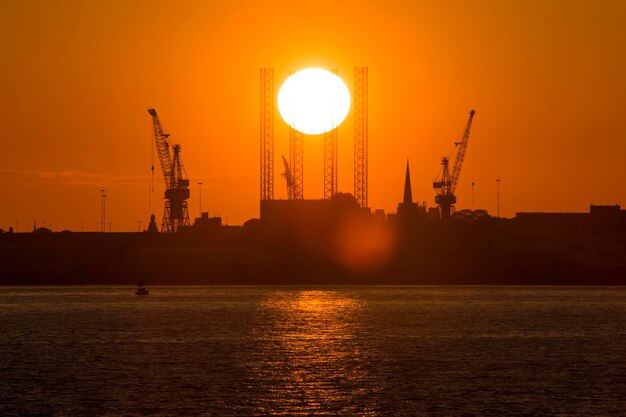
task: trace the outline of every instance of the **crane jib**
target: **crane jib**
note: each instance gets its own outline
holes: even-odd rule
[[[469,118],[463,134],[463,136],[459,146],[458,145],[452,176],[451,188],[451,192],[454,193],[459,179],[461,170],[468,145],[471,127],[474,115],[475,115],[475,110],[471,110],[469,114]]]

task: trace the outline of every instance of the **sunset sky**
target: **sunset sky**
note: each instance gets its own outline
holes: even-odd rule
[[[496,178],[501,178],[501,215],[511,217],[520,211],[587,211],[590,204],[626,204],[626,1],[512,1],[430,1],[408,0],[370,1],[131,1],[42,1],[5,0],[0,3],[0,110],[2,155],[0,167],[0,229],[31,230],[34,220],[55,230],[94,230],[100,218],[100,189],[107,189],[107,218],[114,231],[133,231],[146,226],[151,212],[162,217],[164,184],[156,160],[155,193],[150,197],[152,126],[147,109],[154,106],[173,142],[182,144],[182,158],[191,182],[190,214],[198,216],[198,182],[202,182],[202,209],[234,225],[259,216],[259,67],[274,67],[276,90],[291,72],[308,67],[333,68],[353,91],[353,66],[369,66],[369,206],[393,212],[402,197],[405,161],[410,160],[414,199],[434,205],[432,182],[439,170],[441,156],[452,154],[472,108],[476,111],[469,149],[458,189],[458,208],[483,208],[496,213]],[[323,197],[322,136],[305,137],[304,192],[306,199]],[[353,192],[353,120],[351,112],[339,129],[339,190]],[[276,111],[275,162],[275,198],[287,198],[279,155],[288,155],[288,130]],[[471,180],[476,183],[474,204],[471,197]]]

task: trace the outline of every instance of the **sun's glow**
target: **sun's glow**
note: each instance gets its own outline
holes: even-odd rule
[[[297,71],[287,79],[280,89],[278,96],[278,109],[284,121],[295,129],[305,134],[315,135],[330,131],[340,125],[346,117],[350,108],[350,94],[348,88],[341,78],[329,71],[316,68],[311,68]]]

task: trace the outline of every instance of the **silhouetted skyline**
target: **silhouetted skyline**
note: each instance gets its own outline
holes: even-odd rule
[[[107,189],[107,220],[115,231],[137,231],[138,220],[147,223],[150,212],[161,218],[164,185],[160,181],[150,198],[151,124],[145,110],[155,106],[163,116],[166,129],[181,146],[191,185],[190,212],[198,213],[200,181],[203,185],[203,209],[235,225],[258,216],[258,67],[275,67],[277,86],[294,70],[309,67],[332,68],[351,87],[353,66],[369,66],[370,206],[393,212],[401,192],[405,159],[410,158],[414,200],[434,205],[433,183],[441,157],[452,153],[469,108],[479,112],[458,190],[459,208],[484,209],[496,214],[496,179],[500,178],[500,214],[506,218],[523,211],[585,212],[590,204],[626,204],[622,115],[626,94],[624,50],[626,7],[624,2],[512,1],[430,3],[417,1],[367,2],[323,2],[312,5],[236,1],[224,3],[194,1],[179,4],[157,1],[149,4],[120,1],[89,3],[4,2],[0,6],[0,36],[3,52],[0,74],[4,161],[0,171],[0,228],[30,230],[34,220],[58,230],[95,230],[100,219],[100,189]],[[305,198],[322,198],[322,137],[312,136],[305,139]],[[352,114],[339,129],[339,161],[352,161]],[[346,162],[339,164],[338,191],[352,192],[352,166]],[[276,117],[276,154],[288,150],[288,127]],[[277,199],[288,196],[278,168],[275,173]],[[471,182],[475,184],[473,205]]]

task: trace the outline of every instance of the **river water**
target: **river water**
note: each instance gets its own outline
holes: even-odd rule
[[[149,297],[135,296],[131,287],[0,287],[0,416],[143,416],[316,415],[541,416],[564,415],[573,416],[626,415],[626,287],[202,287],[151,287]]]

